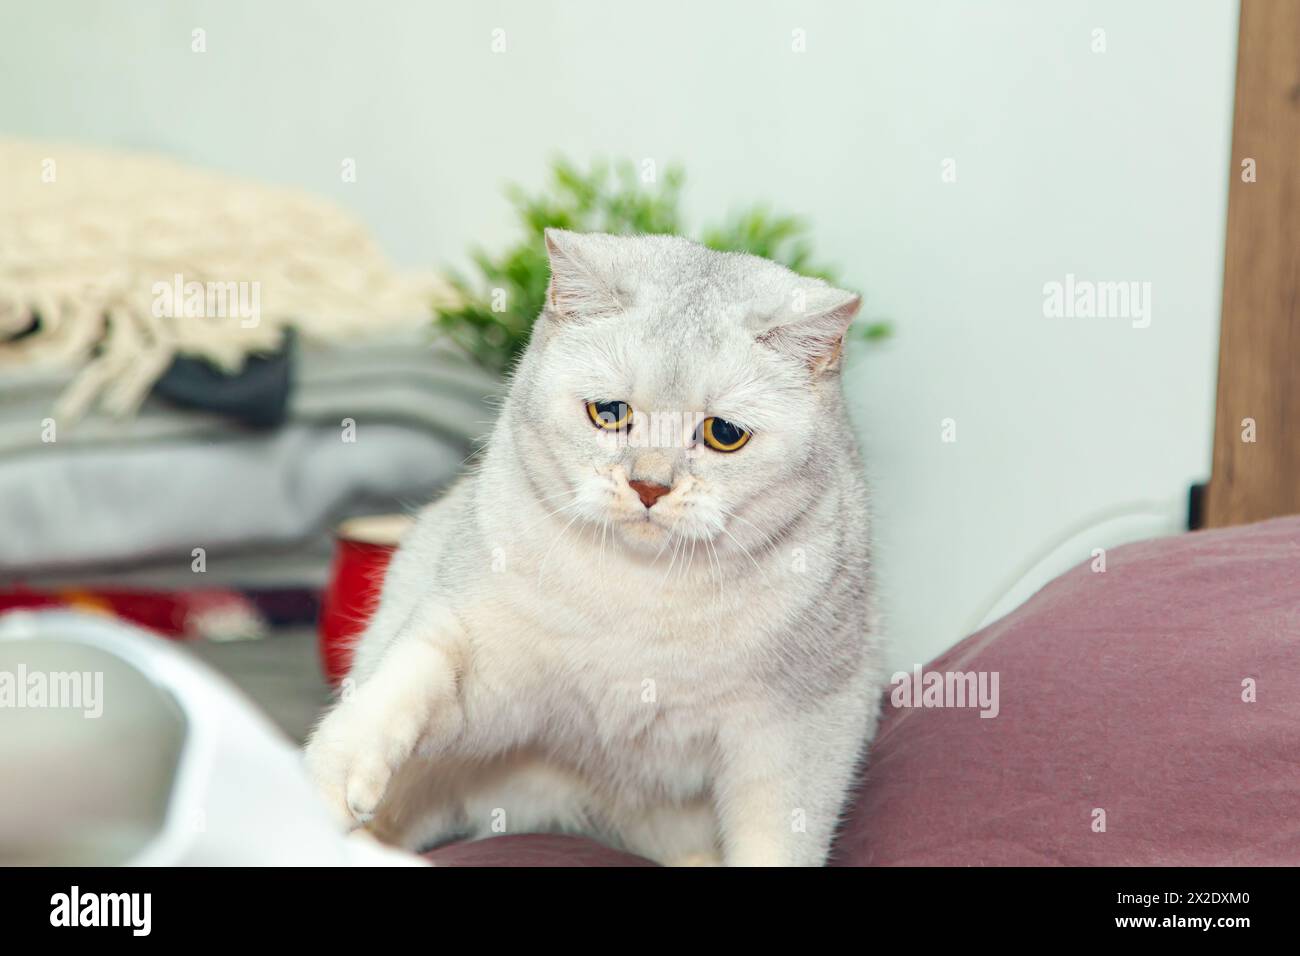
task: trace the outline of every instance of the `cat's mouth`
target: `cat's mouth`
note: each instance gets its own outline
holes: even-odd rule
[[[641,514],[628,516],[621,523],[623,528],[639,535],[651,537],[658,535],[665,535],[671,532],[674,522],[655,514],[653,509],[644,509]]]
[[[598,489],[595,485],[584,512],[597,529],[607,528],[632,550],[653,555],[659,553],[668,543],[713,538],[720,530],[709,520],[714,510],[699,499],[695,485],[691,480],[661,483],[629,478],[619,467],[604,475]]]
[[[629,511],[620,513],[610,523],[622,541],[636,551],[644,551],[648,549],[651,554],[658,550],[674,533],[677,522],[666,515],[655,513],[655,509],[642,509],[639,514]]]
[[[624,514],[615,524],[624,543],[634,550],[654,556],[672,552],[674,546],[690,547],[693,542],[704,543],[716,537],[710,528],[675,509],[670,512],[659,513],[657,508],[643,510],[642,514]]]
[[[652,565],[662,558],[665,563],[670,560],[675,549],[679,544],[680,536],[651,522],[643,521],[625,525],[620,531],[622,550],[630,557],[637,561]]]

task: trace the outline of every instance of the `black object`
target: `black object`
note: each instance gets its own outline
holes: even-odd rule
[[[1203,526],[1205,495],[1207,488],[1205,483],[1192,484],[1189,492],[1188,531],[1200,530]]]
[[[282,587],[278,588],[247,588],[242,592],[257,608],[272,628],[284,628],[317,624],[320,612],[320,592],[313,588]]]
[[[252,428],[269,429],[282,425],[287,418],[289,397],[292,387],[294,358],[297,348],[297,339],[293,329],[287,329],[280,347],[275,352],[250,356],[239,374],[227,375],[203,359],[178,356],[153,388],[153,394],[178,406],[220,414]]]

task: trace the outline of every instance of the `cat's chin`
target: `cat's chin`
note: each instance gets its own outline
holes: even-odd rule
[[[671,533],[671,529],[655,521],[642,519],[621,522],[617,525],[618,533],[625,544],[637,551],[647,551],[652,555],[666,542]]]
[[[617,524],[617,532],[624,546],[633,553],[652,559],[665,555],[670,556],[674,547],[683,545],[688,546],[698,535],[685,533],[686,529],[678,526],[672,526],[655,520],[641,519],[624,521]]]

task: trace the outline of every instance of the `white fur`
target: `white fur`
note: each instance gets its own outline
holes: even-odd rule
[[[584,833],[668,864],[821,865],[874,726],[880,663],[870,576],[866,490],[840,392],[837,354],[858,298],[755,257],[718,253],[672,237],[621,238],[550,231],[553,286],[480,466],[424,512],[392,562],[378,610],[358,646],[347,694],[320,724],[307,749],[310,770],[341,818],[413,849],[460,836],[552,830]],[[588,421],[585,401],[629,401],[636,436],[655,411],[717,415],[752,430],[750,443],[731,455],[704,448],[687,424],[676,447],[622,447]],[[633,479],[673,489],[648,510],[627,483]]]

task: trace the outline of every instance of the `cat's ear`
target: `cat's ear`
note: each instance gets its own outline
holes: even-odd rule
[[[545,243],[550,262],[551,274],[547,290],[546,309],[552,316],[564,319],[592,318],[622,313],[624,305],[609,275],[610,269],[602,236],[590,236],[554,228],[544,230]]]
[[[845,336],[861,305],[861,298],[858,294],[826,286],[819,286],[811,289],[797,289],[792,295],[790,304],[776,317],[770,319],[757,337],[760,342],[794,358],[807,367],[814,376],[838,369]]]

